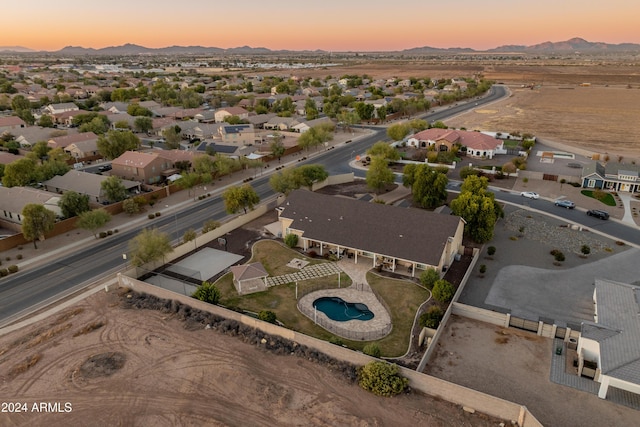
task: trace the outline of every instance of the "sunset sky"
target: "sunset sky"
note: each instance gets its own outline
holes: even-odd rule
[[[508,44],[531,45],[549,41],[563,41],[577,36],[592,42],[623,43],[640,43],[637,20],[640,15],[640,2],[629,0],[452,0],[445,1],[417,0],[325,0],[312,2],[281,0],[246,0],[237,2],[216,0],[156,0],[152,1],[118,0],[96,1],[88,0],[35,0],[19,1],[7,0],[1,7],[3,17],[1,27],[0,46],[20,46],[38,50],[56,51],[68,45],[98,48],[132,43],[154,48],[176,45],[194,45],[225,48],[244,46],[299,50],[356,51],[398,50],[426,46],[445,48],[452,47],[468,47],[481,50]]]

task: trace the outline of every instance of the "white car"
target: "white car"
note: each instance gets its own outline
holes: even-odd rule
[[[523,192],[522,191],[521,196],[531,199],[539,199],[539,195],[537,193],[533,192]]]

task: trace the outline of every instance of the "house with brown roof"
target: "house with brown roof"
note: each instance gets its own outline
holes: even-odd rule
[[[24,128],[28,125],[18,116],[7,116],[5,117],[0,117],[0,134],[6,132],[11,133],[12,130]]]
[[[224,122],[226,117],[233,116],[237,116],[241,119],[247,119],[249,115],[249,112],[243,108],[239,107],[228,107],[224,108],[221,108],[215,111],[214,115],[216,123],[220,123]]]
[[[156,184],[160,183],[165,179],[162,173],[173,168],[172,161],[162,157],[157,153],[152,153],[132,151],[127,151],[111,162],[112,167],[111,174],[129,180],[141,182],[147,184]]]
[[[475,132],[450,129],[431,128],[424,130],[413,135],[407,139],[407,145],[419,148],[426,148],[433,147],[437,151],[450,151],[454,145],[465,147],[468,156],[483,158],[493,158],[496,153],[503,149],[503,141],[480,132]]]
[[[99,159],[103,157],[100,153],[98,149],[97,142],[97,138],[81,141],[75,142],[68,145],[63,150],[73,158],[74,158],[76,162],[80,162]]]
[[[222,142],[240,145],[250,145],[256,142],[255,130],[252,124],[241,124],[237,125],[224,125],[219,128],[220,135]]]
[[[84,132],[80,133],[51,138],[47,141],[47,145],[53,149],[56,148],[63,148],[63,149],[72,144],[85,141],[89,141],[93,140],[97,142],[98,136],[92,132]]]
[[[282,236],[293,234],[299,235],[298,245],[308,252],[313,251],[322,256],[328,252],[353,259],[356,263],[362,262],[394,272],[407,273],[414,277],[430,267],[444,273],[464,249],[462,242],[464,222],[459,216],[440,214],[420,209],[384,205],[347,198],[319,194],[304,190],[295,190],[289,194],[286,200],[278,209],[278,213]]]
[[[251,290],[259,289],[264,290],[266,287],[266,283],[265,279],[269,276],[263,265],[259,262],[255,262],[255,263],[233,266],[229,268],[233,275],[233,282],[239,294],[245,293]]]
[[[45,112],[49,114],[54,115],[69,111],[78,111],[79,107],[74,103],[70,102],[67,103],[50,104],[43,108],[43,112]]]
[[[22,213],[23,208],[28,204],[39,204],[55,213],[58,218],[62,216],[58,203],[60,198],[58,195],[28,187],[13,187],[9,188],[0,186],[0,225],[13,230],[19,232],[23,220]]]
[[[62,194],[67,191],[74,191],[79,194],[88,195],[91,202],[98,203],[109,202],[105,196],[101,183],[109,177],[77,170],[70,170],[64,176],[57,175],[49,180],[43,182],[44,189],[50,192],[55,193]],[[140,192],[140,183],[123,179],[121,182],[129,192],[133,193]]]

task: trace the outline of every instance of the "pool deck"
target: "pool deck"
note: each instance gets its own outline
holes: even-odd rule
[[[391,319],[389,314],[366,283],[366,272],[370,269],[369,265],[356,264],[352,262],[342,260],[337,263],[343,271],[351,277],[353,284],[347,288],[318,290],[301,297],[298,304],[302,312],[314,320],[315,315],[318,324],[333,333],[346,338],[353,338],[353,335],[364,334],[371,340],[382,338],[391,331]],[[313,308],[313,302],[320,297],[338,297],[349,303],[364,303],[374,315],[372,319],[365,321],[360,320],[334,321],[322,312]],[[349,337],[339,331],[347,330]]]

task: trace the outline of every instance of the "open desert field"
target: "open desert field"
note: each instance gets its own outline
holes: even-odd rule
[[[311,353],[304,357],[288,354],[278,355],[266,350],[261,342],[251,344],[247,334],[222,333],[223,324],[214,329],[207,329],[191,315],[188,321],[179,319],[181,314],[122,307],[126,296],[115,291],[107,293],[101,291],[74,306],[53,315],[44,321],[0,337],[0,394],[3,402],[26,403],[27,411],[22,413],[0,413],[0,426],[40,425],[55,426],[85,425],[98,426],[130,425],[143,426],[357,426],[497,426],[500,421],[478,414],[470,414],[447,402],[412,393],[390,398],[381,398],[363,390],[347,376],[354,371],[345,364],[312,361]],[[57,413],[40,413],[33,410],[34,404],[52,404]]]
[[[581,64],[574,61],[518,64],[509,62],[483,61],[450,61],[440,63],[436,60],[424,61],[382,61],[316,69],[289,71],[285,73],[322,78],[326,76],[359,75],[367,74],[374,79],[394,77],[401,78],[417,77],[444,78],[481,76],[510,86],[512,97],[446,121],[447,126],[472,130],[512,132],[516,131],[531,133],[542,139],[581,148],[595,153],[608,154],[612,160],[617,160],[620,155],[627,161],[635,160],[640,162],[640,87],[640,74],[634,64],[622,62],[596,63],[588,61]]]

